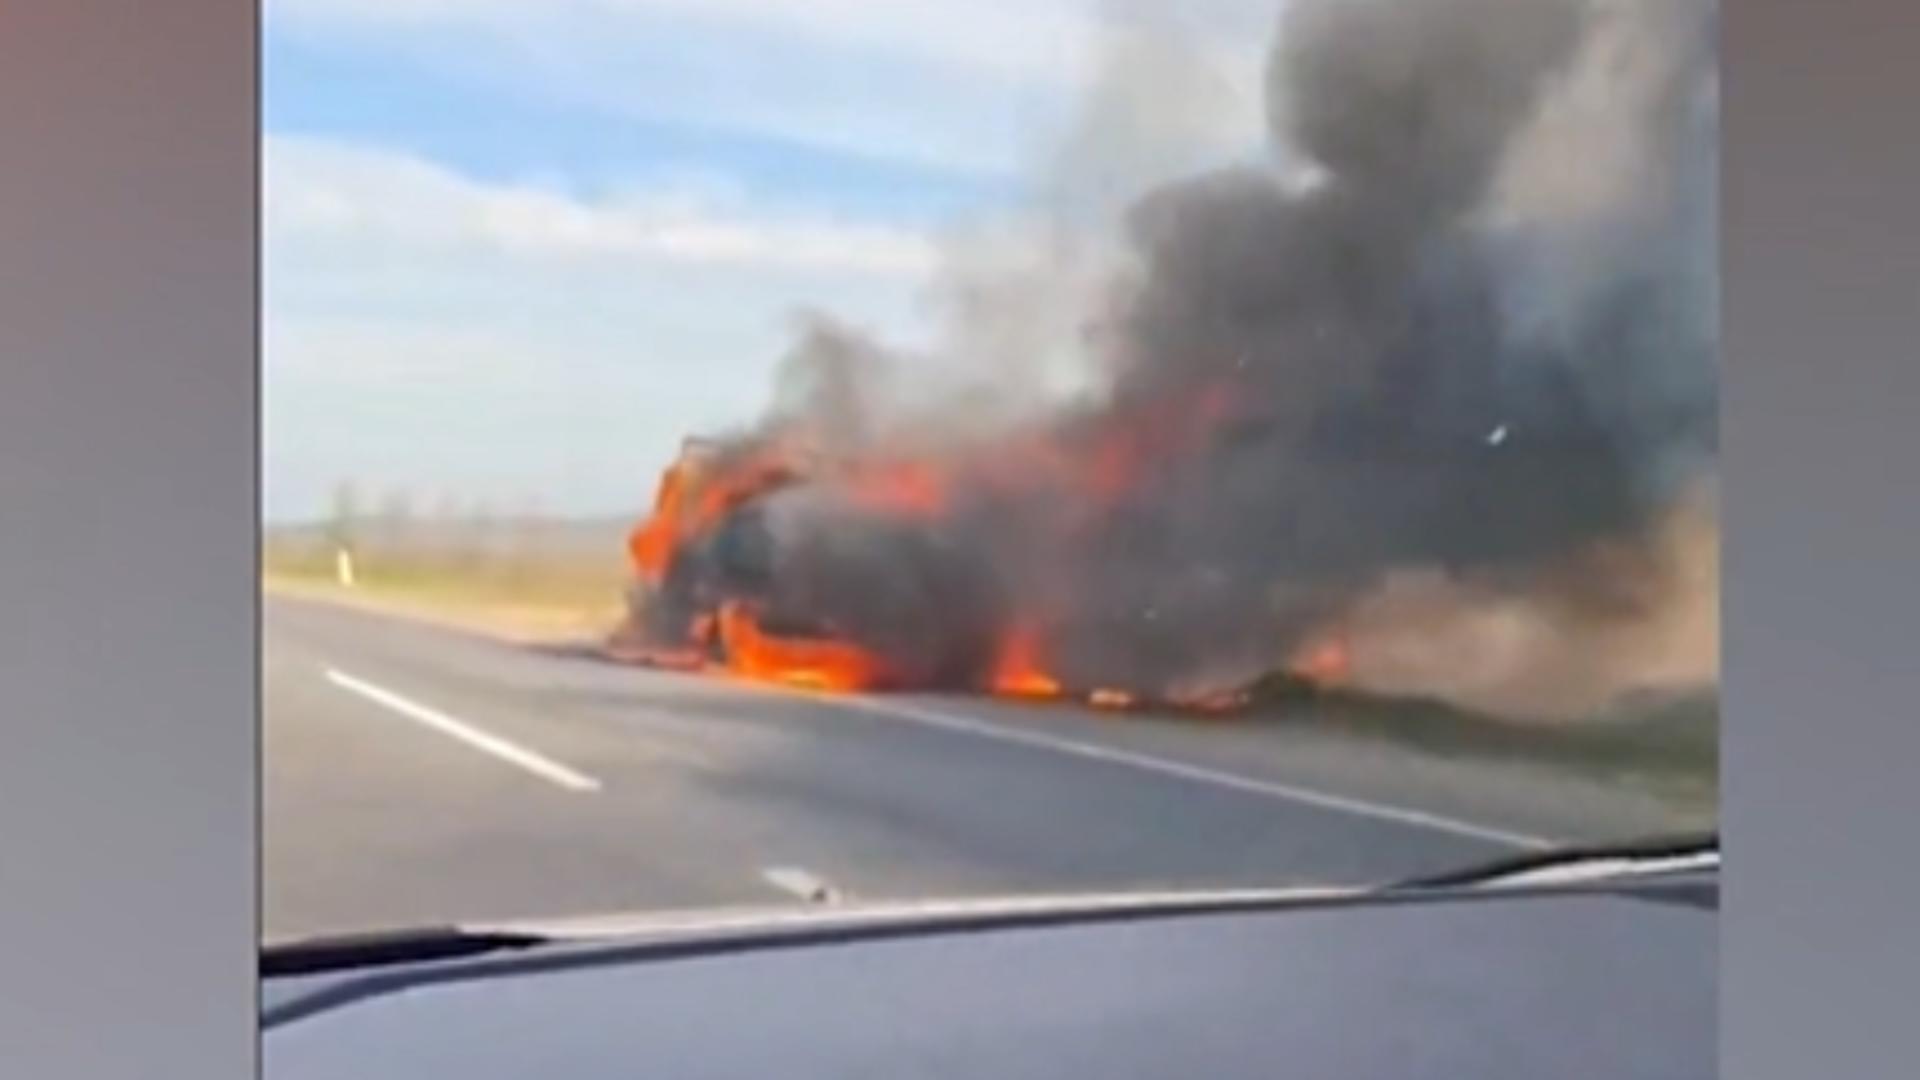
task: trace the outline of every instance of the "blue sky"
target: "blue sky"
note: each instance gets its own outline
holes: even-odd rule
[[[268,0],[265,73],[265,509],[273,520],[316,516],[343,480],[374,497],[397,489],[425,506],[448,500],[571,513],[633,513],[682,434],[744,423],[755,415],[797,309],[821,306],[902,343],[931,334],[927,290],[954,228],[1019,215],[1093,79],[1104,28],[1135,17],[1113,3],[1072,0]],[[1273,5],[1259,0],[1205,0],[1180,6],[1183,27],[1233,81],[1250,84]],[[1208,145],[1257,140],[1257,120],[1214,108]]]

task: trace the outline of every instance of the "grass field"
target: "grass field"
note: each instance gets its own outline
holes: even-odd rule
[[[1265,722],[1331,724],[1356,736],[1387,741],[1437,756],[1513,761],[1578,774],[1647,791],[1706,825],[1716,818],[1719,791],[1720,702],[1716,690],[1681,697],[1622,704],[1608,714],[1573,723],[1516,723],[1467,712],[1436,702],[1375,699],[1337,694],[1318,695],[1297,691],[1257,695],[1251,711]]]
[[[599,636],[619,619],[629,571],[618,531],[596,524],[524,522],[491,527],[391,530],[358,538],[353,546],[351,586],[339,580],[335,544],[318,528],[268,530],[263,546],[262,560],[268,588],[401,611],[520,638]]]

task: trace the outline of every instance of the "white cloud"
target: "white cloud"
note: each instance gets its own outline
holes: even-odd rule
[[[318,511],[339,479],[508,498],[531,493],[559,511],[636,508],[681,434],[748,421],[760,410],[795,307],[825,307],[894,341],[911,341],[930,329],[915,301],[937,257],[931,236],[886,224],[771,209],[735,185],[694,172],[624,192],[586,196],[541,180],[483,181],[402,149],[273,133],[265,144],[267,499],[277,515]],[[1004,178],[1031,175],[1093,73],[1097,0],[812,0],[269,0],[270,30],[391,58],[491,94],[762,135],[910,165]],[[1202,23],[1236,85],[1251,83],[1273,0],[1194,0],[1228,15]]]
[[[459,27],[505,32],[565,32],[566,28],[674,21],[768,30],[795,37],[800,43],[847,48],[1025,78],[1052,80],[1069,76],[1076,50],[1098,20],[1091,0],[773,0],[269,0],[268,17],[308,25],[373,28],[388,30]]]
[[[663,121],[732,130],[963,175],[1005,178],[1025,174],[1071,112],[1099,60],[1100,32],[1123,7],[1114,0],[461,0],[276,0],[268,9],[269,27],[280,33],[377,50],[447,76],[526,97]],[[1257,68],[1279,0],[1200,0],[1159,6],[1158,24],[1176,26],[1235,76]]]
[[[593,512],[637,508],[682,434],[745,423],[760,411],[796,306],[829,307],[896,340],[910,332],[928,241],[912,233],[845,221],[797,220],[763,212],[722,183],[684,182],[599,201],[569,198],[541,186],[485,183],[405,153],[335,141],[270,137],[265,150],[265,495],[277,517],[319,512],[337,481],[503,500],[535,495],[555,510]]]
[[[669,190],[588,202],[531,186],[484,184],[412,155],[328,140],[269,136],[266,147],[265,224],[277,243],[347,243],[377,241],[419,250],[458,251],[486,250],[516,257],[571,259],[628,259],[915,277],[929,272],[935,255],[930,241],[920,233],[886,226],[823,220],[792,220],[727,214],[726,209],[702,206],[699,194]]]

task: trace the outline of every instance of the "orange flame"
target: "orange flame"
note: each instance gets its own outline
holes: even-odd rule
[[[718,614],[718,631],[725,650],[727,671],[748,678],[825,691],[854,691],[872,688],[881,682],[882,668],[876,656],[848,641],[827,638],[768,635],[745,605],[731,602],[722,605]]]
[[[655,584],[663,578],[677,544],[680,510],[686,473],[681,463],[674,463],[663,472],[657,491],[653,513],[629,536],[629,549],[632,561],[644,580]]]
[[[1044,670],[1040,660],[1040,643],[1037,628],[1029,622],[1017,622],[1004,638],[989,683],[989,689],[996,693],[1012,696],[1049,697],[1058,695],[1061,691],[1060,682]]]
[[[643,580],[656,585],[664,578],[678,549],[686,542],[712,528],[745,502],[795,476],[786,459],[787,449],[776,445],[711,476],[694,461],[684,457],[667,467],[658,486],[653,513],[629,535],[629,555]]]
[[[851,478],[851,491],[855,500],[872,508],[915,517],[934,517],[947,509],[947,494],[945,478],[935,466],[916,462],[896,462],[866,470]]]
[[[762,495],[804,477],[871,511],[895,517],[935,520],[954,511],[955,496],[985,487],[1061,508],[1053,527],[1073,533],[1097,521],[1098,509],[1119,503],[1149,479],[1154,463],[1176,457],[1198,442],[1205,431],[1226,420],[1233,404],[1229,383],[1221,382],[1190,393],[1128,403],[1094,428],[1028,432],[977,453],[926,457],[897,449],[852,456],[816,453],[805,430],[775,433],[750,444],[733,444],[716,456],[684,452],[662,475],[652,512],[627,538],[631,561],[642,584],[663,586],[684,549],[709,535],[739,508]],[[685,642],[662,643],[654,658],[682,667],[720,647],[720,669],[740,676],[828,690],[862,690],[890,682],[881,654],[825,632],[800,637],[768,632],[752,605],[731,599],[687,616]],[[996,694],[1041,698],[1070,693],[1047,665],[1046,643],[1034,610],[1017,610],[1003,631],[980,688]],[[1096,707],[1118,709],[1137,704],[1134,692],[1104,687],[1086,696]],[[1230,709],[1240,701],[1223,696],[1193,703],[1198,708]]]

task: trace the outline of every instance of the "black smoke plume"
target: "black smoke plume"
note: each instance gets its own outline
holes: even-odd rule
[[[886,654],[908,682],[964,684],[977,678],[1012,619],[1041,619],[1050,663],[1064,682],[1175,696],[1238,686],[1282,664],[1316,634],[1345,627],[1361,682],[1509,711],[1588,707],[1644,679],[1619,642],[1647,636],[1680,594],[1699,604],[1697,542],[1718,543],[1707,492],[1715,470],[1719,379],[1714,246],[1717,121],[1716,9],[1705,0],[1289,0],[1264,86],[1273,160],[1195,176],[1143,193],[1116,224],[1127,259],[1079,319],[1095,387],[1040,418],[948,395],[930,406],[901,393],[903,363],[851,329],[817,319],[796,344],[777,406],[748,442],[804,428],[831,458],[911,451],[950,462],[957,478],[979,457],[1029,436],[1072,451],[1123,427],[1146,449],[1119,499],[1095,500],[1078,491],[958,482],[952,508],[936,517],[900,520],[866,510],[830,483],[795,482],[737,515],[710,544],[731,554],[708,562],[707,595],[738,595]],[[1584,690],[1575,699],[1501,694],[1522,661]],[[1509,656],[1459,685],[1461,642]],[[999,365],[977,390],[981,403],[1021,394]],[[1710,661],[1678,676],[1662,667],[1652,681],[1713,677]],[[1674,546],[1676,514],[1696,525]]]

